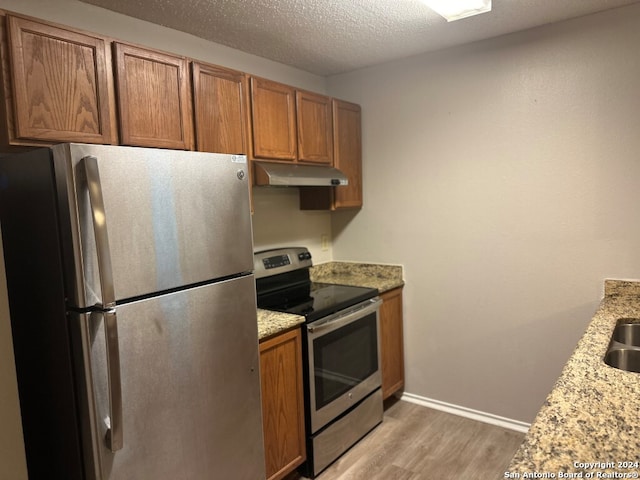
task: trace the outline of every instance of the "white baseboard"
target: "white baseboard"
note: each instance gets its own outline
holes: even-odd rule
[[[445,412],[497,426],[524,433],[528,431],[530,424],[484,412],[475,410],[460,406],[424,397],[409,393],[403,393],[400,397],[400,399],[408,402],[418,404],[426,407]]]

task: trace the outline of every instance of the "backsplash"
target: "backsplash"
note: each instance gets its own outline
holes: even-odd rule
[[[382,292],[405,285],[404,284],[403,275],[403,267],[400,265],[393,265],[351,262],[339,262],[334,261],[321,264],[315,264],[310,271],[311,279],[316,282],[336,283],[347,285],[365,286],[375,288]]]
[[[252,219],[253,227],[254,251],[287,246],[303,246],[308,248],[312,255],[314,264],[326,262],[332,259],[331,241],[332,237],[331,224],[331,214],[327,211],[300,211],[299,206],[299,189],[295,187],[255,187],[253,191],[254,214]],[[322,246],[322,238],[325,234],[329,241],[327,246]]]
[[[605,296],[640,296],[640,280],[624,280],[606,279],[604,283]]]

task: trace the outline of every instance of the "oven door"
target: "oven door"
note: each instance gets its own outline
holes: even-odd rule
[[[382,301],[376,297],[307,325],[311,427],[313,434],[382,385],[379,364],[379,325],[378,312]]]

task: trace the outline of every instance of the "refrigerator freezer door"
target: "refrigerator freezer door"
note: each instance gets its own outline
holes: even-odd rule
[[[54,163],[63,235],[63,249],[66,270],[72,273],[66,277],[70,305],[82,308],[105,304],[99,278],[112,278],[116,302],[253,270],[252,240],[248,182],[248,166],[245,156],[129,147],[71,144],[53,146]],[[95,216],[89,196],[85,157],[94,157],[99,175],[99,197],[102,201],[96,218],[104,230],[96,237],[94,227]],[[102,239],[108,239],[110,276],[99,270],[98,258],[106,258],[96,247]]]
[[[84,344],[86,398],[84,402],[85,420],[84,439],[93,445],[93,458],[87,458],[87,471],[93,471],[98,480],[152,479],[157,480],[201,480],[206,478],[264,480],[265,474],[261,413],[257,328],[253,275],[243,277],[117,306],[118,335],[122,394],[122,449],[114,452],[109,449],[105,438],[111,421],[109,417],[108,370],[103,318],[101,313],[79,314],[73,319],[76,335]]]

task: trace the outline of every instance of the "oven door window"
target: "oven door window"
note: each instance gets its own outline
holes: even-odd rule
[[[314,379],[315,387],[315,408],[318,410],[366,379],[378,370],[377,331],[376,313],[374,312],[341,328],[330,332],[313,340]]]

